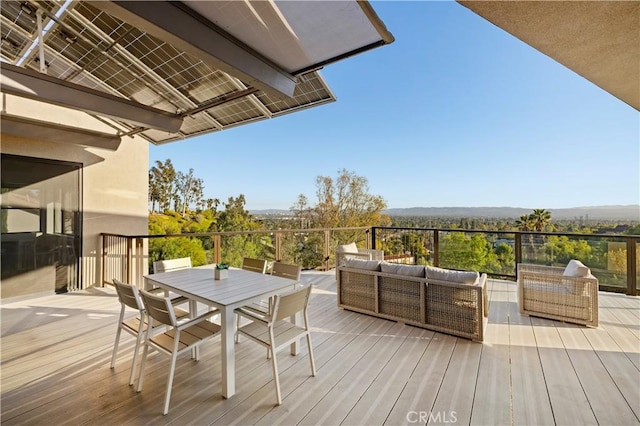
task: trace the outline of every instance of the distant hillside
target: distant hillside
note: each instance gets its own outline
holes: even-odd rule
[[[420,216],[443,217],[463,217],[468,218],[481,217],[513,219],[532,212],[533,208],[499,207],[414,207],[410,208],[394,208],[385,210],[384,213],[391,216]],[[548,209],[554,219],[600,219],[613,220],[640,221],[640,205],[620,205],[618,206],[598,206],[555,209]],[[275,209],[268,209],[264,210],[252,210],[249,212],[255,216],[288,216],[292,214],[289,210]]]
[[[533,208],[495,207],[415,207],[413,208],[387,209],[384,213],[393,216],[421,216],[444,217],[463,217],[467,218],[478,217],[505,218],[517,218],[521,216],[532,212]],[[624,206],[601,206],[581,207],[557,209],[548,209],[553,219],[572,219],[579,218],[640,221],[640,205],[626,205]]]

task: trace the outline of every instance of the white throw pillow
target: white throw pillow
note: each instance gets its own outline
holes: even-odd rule
[[[588,277],[591,273],[590,269],[581,262],[577,260],[573,259],[567,264],[562,276],[571,277]]]
[[[458,271],[435,267],[430,266],[426,266],[425,270],[427,281],[430,279],[435,280],[446,281],[463,284],[475,284],[479,279],[479,273],[474,271]]]
[[[424,266],[420,265],[407,265],[390,263],[386,262],[381,262],[381,272],[386,273],[408,276],[424,278],[425,276],[424,270]]]
[[[338,246],[337,251],[337,252],[358,253],[358,249],[355,242],[352,243]]]
[[[376,260],[366,260],[354,258],[347,258],[343,260],[342,266],[355,269],[360,269],[372,271],[379,271],[381,262]]]

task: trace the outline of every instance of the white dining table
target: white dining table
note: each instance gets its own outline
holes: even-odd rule
[[[214,265],[204,266],[148,275],[144,276],[146,288],[153,287],[159,287],[186,297],[191,300],[190,310],[195,314],[197,302],[218,308],[221,314],[221,370],[222,394],[224,398],[229,398],[235,394],[235,357],[234,338],[236,327],[234,309],[254,301],[265,299],[276,294],[295,288],[299,283],[290,279],[238,269],[230,269],[227,278],[219,280],[214,280]]]

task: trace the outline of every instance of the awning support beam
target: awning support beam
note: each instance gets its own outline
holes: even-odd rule
[[[75,84],[30,70],[1,62],[0,91],[5,93],[87,112],[96,115],[109,117],[139,126],[175,133],[179,132],[183,121],[181,116],[154,108],[123,98]]]

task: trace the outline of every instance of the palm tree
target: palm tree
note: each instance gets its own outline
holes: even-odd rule
[[[530,220],[531,219],[533,227],[536,231],[544,231],[547,226],[551,220],[551,214],[547,210],[543,209],[534,209],[532,214],[529,215]]]
[[[530,215],[523,215],[517,220],[516,221],[516,225],[520,231],[532,231],[534,228],[533,217],[530,213]]]

